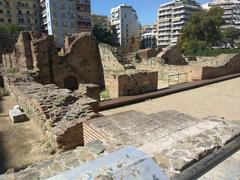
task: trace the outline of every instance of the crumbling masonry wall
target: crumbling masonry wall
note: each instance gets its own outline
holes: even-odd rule
[[[85,84],[96,84],[103,88],[104,86],[104,78],[102,65],[98,47],[97,43],[94,37],[89,34],[91,33],[83,33],[79,34],[74,37],[71,37],[71,42],[70,40],[66,42],[66,52],[64,56],[58,56],[58,50],[55,44],[53,36],[51,36],[38,32],[21,32],[19,36],[18,42],[16,44],[14,52],[10,54],[4,54],[3,59],[4,65],[6,69],[10,69],[14,68],[20,71],[30,71],[34,76],[34,80],[40,83],[44,84],[48,84],[52,83],[60,87],[73,88],[70,90],[75,90],[78,88],[78,84],[82,83]],[[72,80],[74,82],[67,82]]]
[[[203,67],[202,72],[202,79],[209,79],[218,77],[227,75],[236,73],[240,73],[240,54],[238,54],[236,55],[230,59],[224,65],[216,67]]]
[[[145,93],[155,91],[158,89],[158,72],[137,71],[132,72],[128,72],[123,74],[116,75],[118,74],[112,74],[114,75],[110,76],[108,82],[111,82],[107,85],[111,98],[113,98],[123,96],[125,96],[136,95]]]
[[[137,53],[140,58],[143,59],[147,59],[155,57],[162,51],[162,47],[158,47],[154,48],[144,49],[138,51]]]
[[[102,64],[100,55],[98,45],[94,37],[89,34],[91,33],[81,33],[71,37],[71,41],[65,41],[71,44],[65,43],[65,55],[61,57],[59,61],[53,61],[52,68],[54,79],[54,83],[61,87],[65,87],[64,83],[64,79],[69,77],[73,77],[77,79],[77,84],[81,83],[86,84],[84,83],[96,84],[103,88],[104,88],[104,77]]]
[[[52,84],[48,85],[42,85],[38,83],[32,82],[17,82],[13,83],[5,79],[8,83],[7,88],[16,99],[18,103],[24,110],[29,119],[34,121],[43,131],[50,143],[53,148],[58,149],[67,150],[79,146],[84,145],[83,132],[83,122],[97,115],[93,110],[92,105],[94,106],[96,101],[86,96],[83,92],[77,91],[73,93],[69,90],[65,89],[61,89],[56,86]]]
[[[113,47],[107,44],[101,43],[99,45],[99,49],[101,57],[102,62],[103,64],[104,72],[120,70],[124,70],[124,64],[123,60],[124,57],[120,50],[116,47]]]

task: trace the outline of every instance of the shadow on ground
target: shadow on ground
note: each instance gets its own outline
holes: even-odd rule
[[[5,148],[4,149],[3,136],[1,132],[0,133],[0,174],[2,174],[7,170],[6,163]]]
[[[2,105],[3,107],[2,103],[3,99],[1,95],[0,96],[0,114],[3,113],[3,110]]]

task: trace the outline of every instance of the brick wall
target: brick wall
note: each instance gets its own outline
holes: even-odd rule
[[[138,53],[139,57],[143,59],[148,59],[154,57],[156,57],[162,50],[162,48],[160,47],[156,47],[158,48],[154,48],[139,50]]]
[[[119,92],[118,91],[119,96],[124,96],[141,94],[157,90],[158,86],[158,72],[138,72],[131,74],[127,74],[118,76],[118,80]]]
[[[42,84],[48,84],[53,83],[62,88],[66,87],[65,82],[67,78],[71,77],[76,79],[76,87],[80,83],[87,83],[96,84],[103,88],[104,88],[104,80],[103,69],[99,52],[98,45],[94,37],[89,34],[91,33],[82,33],[77,35],[70,40],[66,42],[66,51],[64,56],[58,57],[58,50],[55,44],[53,37],[42,33],[36,32],[21,32],[18,40],[15,46],[14,52],[10,54],[4,54],[3,58],[4,64],[6,69],[15,68],[19,69],[21,71],[30,71],[35,73],[34,80]]]
[[[41,128],[48,139],[52,147],[56,149],[67,150],[75,147],[84,145],[83,132],[83,127],[82,123],[87,120],[98,115],[94,112],[91,106],[91,103],[95,103],[95,101],[80,92],[74,94],[70,91],[66,89],[60,89],[54,85],[43,85],[36,83],[32,82],[24,83],[11,83],[5,76],[6,87],[16,99],[18,103],[24,110],[29,119],[33,121]]]
[[[108,74],[107,77],[106,86],[109,91],[110,97],[113,98],[117,98],[115,97],[134,95],[141,94],[157,90],[158,82],[158,72],[144,72],[134,71],[132,72],[128,72],[120,74]]]

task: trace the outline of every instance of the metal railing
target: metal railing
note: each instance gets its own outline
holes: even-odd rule
[[[167,73],[159,73],[158,75],[158,79],[163,81],[167,81],[169,87],[170,86],[176,84],[187,82],[188,82],[188,73],[169,73],[171,74]]]

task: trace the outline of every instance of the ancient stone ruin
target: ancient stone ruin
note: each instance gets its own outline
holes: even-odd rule
[[[122,96],[126,96],[137,95],[149,92],[156,91],[158,88],[158,72],[137,71],[130,71],[120,74],[115,74],[109,75],[107,80],[106,83],[106,87],[108,87],[109,93],[112,98],[120,97]]]
[[[157,57],[162,58],[165,64],[174,65],[186,65],[188,64],[180,51],[177,47],[165,47],[167,48],[163,48],[163,49],[157,56]]]
[[[24,111],[29,119],[33,121],[42,131],[56,156],[48,161],[39,163],[22,169],[18,172],[9,171],[7,174],[0,176],[0,179],[32,179],[36,178],[45,179],[76,167],[87,162],[91,164],[93,160],[116,151],[127,146],[132,146],[139,149],[158,164],[170,178],[177,177],[197,163],[203,160],[207,161],[209,157],[217,151],[223,150],[230,145],[239,148],[240,133],[239,129],[240,125],[218,117],[209,117],[202,119],[195,118],[186,114],[171,110],[150,114],[135,111],[131,111],[100,117],[99,109],[100,93],[104,88],[108,89],[111,97],[116,98],[120,96],[133,96],[158,90],[159,78],[162,72],[170,73],[175,72],[183,72],[187,73],[189,81],[212,78],[240,72],[240,56],[235,54],[228,58],[224,57],[213,62],[211,59],[190,61],[180,54],[175,48],[167,49],[158,48],[151,50],[136,52],[126,55],[118,48],[103,44],[98,44],[93,36],[89,33],[82,33],[66,37],[64,46],[60,51],[57,47],[52,36],[37,32],[21,32],[13,51],[4,53],[2,57],[4,67],[0,73],[5,77],[0,79],[0,83],[14,96],[18,104]],[[123,166],[114,164],[118,168]]]
[[[84,145],[83,132],[83,128],[82,121],[98,116],[98,104],[100,91],[105,86],[104,82],[102,65],[98,48],[95,38],[88,33],[83,33],[73,37],[69,37],[70,41],[66,41],[65,54],[61,56],[58,55],[58,50],[55,44],[52,36],[37,32],[21,32],[13,53],[3,55],[3,62],[5,70],[4,85],[15,98],[28,117],[34,121],[43,131],[53,149],[58,149],[65,150]]]
[[[29,119],[33,120],[39,127],[41,127],[49,142],[54,149],[60,149],[65,150],[84,145],[83,134],[83,127],[82,122],[93,117],[96,117],[97,115],[94,111],[94,104],[96,101],[90,98],[85,94],[83,92],[77,91],[73,93],[69,90],[65,89],[61,89],[54,85],[53,84],[45,85],[33,82],[20,82],[18,83],[12,83],[8,85],[8,89],[16,99],[18,103],[27,115]]]
[[[55,84],[59,87],[66,88],[73,90],[78,89],[78,83],[89,84],[96,84],[103,88],[104,86],[103,70],[98,48],[95,38],[88,33],[84,33],[79,35],[75,37],[71,37],[71,41],[67,41],[65,49],[66,51],[63,56],[58,56],[58,50],[54,42],[53,36],[50,36],[42,33],[36,32],[21,32],[18,41],[12,54],[3,54],[3,61],[6,69],[16,69],[20,71],[31,71],[32,74],[34,74],[34,80],[38,82],[43,84],[47,84],[51,83]]]

